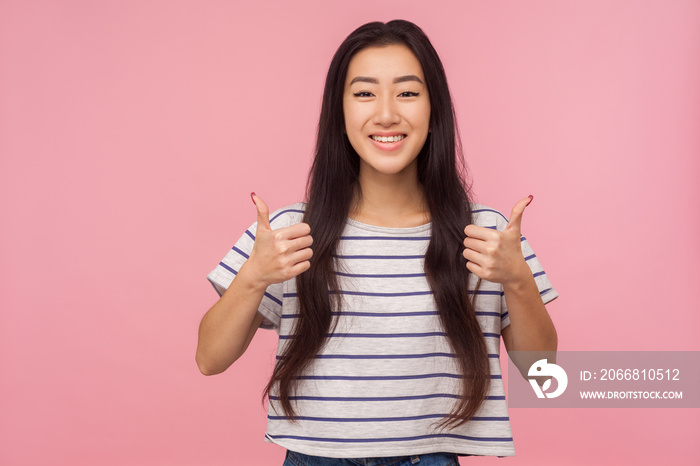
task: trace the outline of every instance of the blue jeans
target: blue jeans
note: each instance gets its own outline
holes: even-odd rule
[[[288,450],[283,466],[459,466],[458,458],[456,454],[452,453],[436,453],[395,457],[355,458],[349,459],[320,457],[307,455]]]

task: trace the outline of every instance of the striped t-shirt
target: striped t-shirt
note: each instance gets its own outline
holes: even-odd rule
[[[344,458],[398,456],[436,452],[478,455],[511,456],[515,454],[499,360],[501,329],[510,325],[502,285],[482,280],[475,302],[478,319],[486,341],[492,377],[489,393],[475,417],[466,424],[450,430],[437,430],[435,424],[450,412],[461,389],[461,375],[452,350],[445,336],[424,271],[424,256],[430,239],[431,223],[410,228],[391,228],[368,225],[348,218],[337,251],[341,264],[338,274],[342,306],[337,327],[298,383],[295,404],[299,423],[288,422],[273,390],[269,405],[265,440],[308,455]],[[258,310],[264,317],[261,327],[274,329],[279,335],[278,358],[288,340],[298,312],[295,279],[268,286]],[[228,287],[252,250],[257,221],[240,238],[219,264],[207,277],[220,295]],[[524,256],[532,271],[544,303],[558,296],[524,236],[521,241]],[[300,202],[277,210],[269,218],[273,230],[302,222],[305,204]],[[473,220],[476,225],[503,230],[508,220],[498,211],[474,203]],[[469,289],[474,290],[477,278],[470,273]]]

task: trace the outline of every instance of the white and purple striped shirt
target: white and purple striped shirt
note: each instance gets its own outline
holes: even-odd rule
[[[424,255],[430,239],[431,223],[410,228],[390,228],[368,225],[348,218],[337,251],[342,267],[338,274],[343,311],[335,331],[299,381],[295,400],[299,422],[293,423],[287,420],[273,392],[269,403],[266,440],[308,455],[342,458],[397,456],[438,452],[478,455],[511,456],[515,454],[499,360],[501,329],[510,325],[502,285],[483,280],[476,298],[477,316],[486,340],[492,376],[489,395],[472,421],[454,429],[438,431],[434,427],[452,408],[461,389],[461,374],[442,327],[424,271]],[[261,327],[274,329],[279,335],[278,358],[287,342],[298,311],[295,279],[268,286],[258,310],[264,317]],[[257,224],[253,223],[207,278],[221,296],[252,251]],[[549,302],[558,296],[524,236],[521,242],[524,256],[532,271],[544,302]],[[277,210],[269,217],[273,230],[302,222],[305,204],[300,202]],[[507,225],[507,219],[498,211],[474,203],[474,224],[501,230]],[[473,289],[477,278],[471,273],[469,287]]]

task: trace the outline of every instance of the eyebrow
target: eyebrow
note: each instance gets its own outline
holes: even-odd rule
[[[400,83],[410,81],[416,81],[422,84],[424,84],[422,80],[418,76],[412,75],[403,76],[397,77],[393,79],[393,83]],[[356,82],[365,82],[369,83],[378,84],[378,80],[376,78],[370,77],[361,76],[357,76],[351,80],[350,85]]]

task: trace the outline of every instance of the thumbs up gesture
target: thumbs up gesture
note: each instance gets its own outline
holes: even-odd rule
[[[521,225],[523,212],[532,199],[532,195],[521,200],[513,207],[510,220],[503,232],[475,225],[468,225],[464,231],[466,237],[464,241],[465,250],[463,254],[467,261],[466,267],[479,278],[504,285],[508,285],[531,276],[531,272],[523,256],[521,244]]]
[[[269,210],[264,201],[254,193],[250,193],[257,210],[257,229],[253,249],[245,265],[250,269],[258,280],[266,286],[288,280],[302,273],[310,268],[310,259],[312,255],[311,245],[310,226],[303,222],[284,228],[273,230],[270,225]]]

